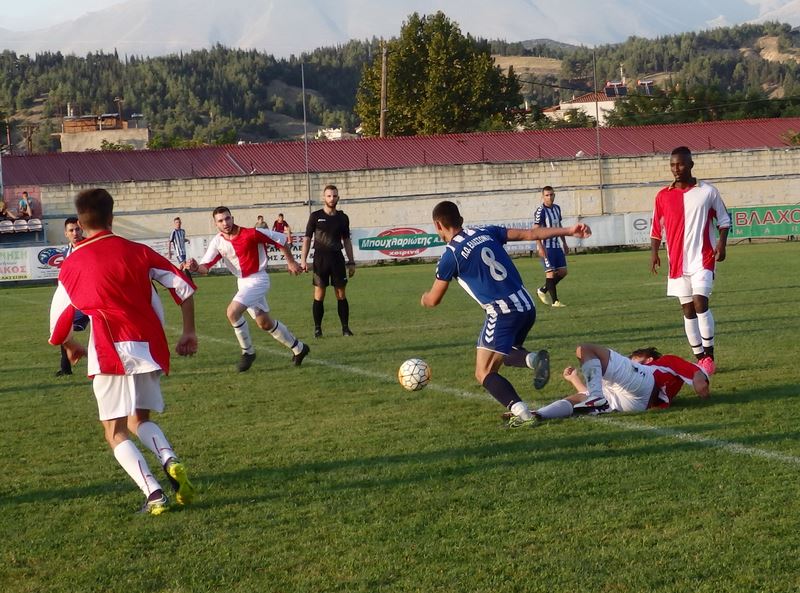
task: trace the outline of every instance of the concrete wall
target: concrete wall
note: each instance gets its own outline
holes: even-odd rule
[[[251,227],[260,213],[270,224],[281,211],[297,233],[303,233],[310,208],[319,209],[321,190],[327,182],[337,184],[341,197],[340,207],[349,214],[353,227],[374,227],[429,223],[431,209],[439,200],[450,199],[459,202],[467,224],[487,220],[530,218],[538,202],[541,185],[553,185],[565,217],[651,211],[655,192],[671,181],[668,154],[602,159],[600,171],[597,160],[587,158],[556,161],[498,164],[485,164],[310,174],[312,205],[308,206],[307,176],[300,174],[102,184],[115,197],[115,231],[130,238],[152,238],[168,235],[174,217],[180,215],[189,236],[215,233],[209,212],[221,203],[230,207],[238,223]],[[700,153],[695,155],[695,176],[717,185],[728,207],[800,203],[800,148],[772,149]],[[67,185],[41,187],[48,242],[62,242],[63,218],[73,213],[72,200],[77,191],[89,186]],[[602,173],[603,192],[599,187]]]

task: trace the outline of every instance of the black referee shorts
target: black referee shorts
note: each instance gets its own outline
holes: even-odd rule
[[[348,280],[344,256],[341,251],[337,251],[325,252],[315,251],[313,263],[313,286],[326,287],[330,285],[339,288],[346,286]]]

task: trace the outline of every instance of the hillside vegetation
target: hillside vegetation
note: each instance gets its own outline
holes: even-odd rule
[[[315,50],[297,58],[281,59],[262,53],[221,47],[156,58],[121,58],[115,54],[95,53],[80,57],[49,53],[27,56],[8,51],[0,53],[0,115],[10,116],[14,141],[21,140],[20,123],[28,120],[39,124],[32,143],[35,151],[56,150],[51,134],[58,131],[68,101],[84,113],[115,112],[114,97],[124,97],[124,114],[143,113],[153,132],[153,146],[177,146],[289,137],[298,130],[283,125],[302,118],[301,62],[307,91],[306,112],[312,126],[340,127],[352,132],[359,123],[354,113],[356,93],[365,67],[380,59],[379,42],[375,39]],[[504,122],[508,126],[542,127],[549,124],[541,118],[540,109],[592,89],[595,72],[599,84],[620,78],[621,66],[628,80],[655,79],[661,88],[659,105],[647,97],[611,123],[621,124],[653,123],[655,117],[666,114],[671,121],[799,115],[800,42],[789,25],[771,23],[731,27],[650,39],[632,37],[625,42],[591,49],[555,43],[478,42],[490,46],[497,66],[505,71],[511,66],[521,85],[522,96],[533,109],[524,120]]]

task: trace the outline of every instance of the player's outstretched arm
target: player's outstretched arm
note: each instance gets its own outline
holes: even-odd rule
[[[198,348],[198,342],[195,327],[195,318],[194,295],[191,295],[180,304],[183,322],[183,331],[176,345],[176,353],[182,356],[190,356],[196,353]]]
[[[287,269],[290,275],[296,275],[302,273],[303,269],[299,263],[295,260],[292,254],[288,243],[280,247],[281,254],[283,254],[287,264]]]
[[[430,290],[422,294],[420,302],[424,308],[431,308],[437,306],[442,301],[450,283],[443,280],[436,279],[433,284]]]
[[[568,227],[539,227],[528,229],[517,229],[511,228],[507,229],[507,237],[508,241],[537,241],[557,237],[572,236],[578,238],[587,238],[591,236],[591,230],[589,226],[583,223]]]
[[[209,269],[207,266],[200,264],[193,258],[192,258],[185,262],[184,267],[186,269],[193,273],[198,273],[202,275],[206,275],[209,273]]]

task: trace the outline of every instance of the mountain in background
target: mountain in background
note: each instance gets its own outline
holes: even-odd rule
[[[800,0],[678,0],[646,3],[638,0],[610,0],[596,3],[599,7],[590,11],[584,8],[587,2],[575,0],[498,0],[491,2],[468,0],[404,0],[398,3],[370,0],[129,0],[103,10],[75,16],[74,20],[45,29],[23,32],[0,29],[0,48],[30,54],[51,50],[81,55],[100,50],[124,55],[155,56],[210,47],[218,43],[228,47],[255,49],[281,57],[313,50],[318,47],[341,44],[349,40],[396,36],[407,17],[413,12],[428,14],[441,10],[465,32],[477,37],[515,41],[545,37],[567,43],[589,45],[620,42],[631,36],[653,38],[673,33],[739,24],[750,21],[780,20],[795,26],[800,25]]]

